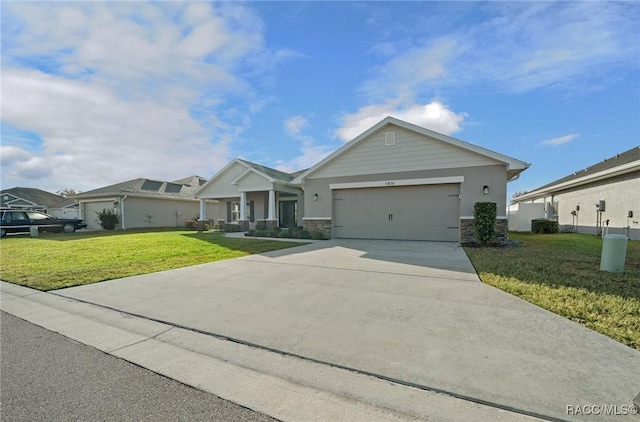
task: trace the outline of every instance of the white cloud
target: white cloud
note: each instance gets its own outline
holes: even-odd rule
[[[313,145],[310,139],[303,143],[299,155],[292,159],[287,161],[280,161],[276,163],[276,169],[289,173],[302,170],[307,169],[318,163],[328,155],[334,151],[333,147],[326,145]]]
[[[105,184],[140,177],[175,179],[193,174],[208,176],[213,169],[222,167],[228,158],[229,141],[226,127],[218,129],[218,139],[212,142],[209,132],[190,116],[185,108],[170,104],[165,105],[142,101],[135,102],[125,101],[113,95],[109,90],[93,84],[61,78],[35,71],[8,70],[3,73],[3,103],[12,105],[4,108],[3,120],[14,127],[26,127],[40,134],[43,144],[38,152],[28,152],[16,146],[3,146],[3,160],[5,151],[17,161],[10,169],[3,168],[3,185],[13,180],[30,179],[51,185],[58,181],[62,186],[73,185],[75,189],[86,190]],[[210,158],[202,161],[202,156]]]
[[[290,136],[295,136],[300,134],[304,128],[308,127],[308,121],[305,117],[301,116],[294,116],[289,118],[284,122],[284,126],[286,133]]]
[[[19,147],[13,146],[6,146],[2,145],[4,146],[0,146],[0,165],[5,168],[12,166],[17,163],[29,160],[31,157],[31,153]]]
[[[251,121],[246,112],[237,112],[239,106],[256,112],[268,101],[256,93],[245,76],[259,77],[272,71],[275,63],[294,56],[292,50],[270,51],[265,47],[263,21],[246,6],[232,3],[120,2],[95,2],[51,3],[10,2],[3,5],[3,25],[2,120],[4,124],[38,136],[40,141],[25,145],[18,135],[3,133],[2,185],[31,185],[55,191],[63,186],[86,190],[137,177],[175,179],[193,174],[208,176],[226,164],[230,157],[233,141]]]
[[[592,89],[594,79],[607,84],[609,75],[623,69],[637,69],[639,29],[640,8],[632,2],[524,2],[518,3],[486,2],[468,6],[477,8],[477,15],[490,16],[484,20],[459,20],[466,24],[456,27],[449,25],[435,33],[427,24],[411,33],[411,37],[383,43],[384,48],[372,48],[370,52],[379,54],[384,63],[371,69],[371,76],[361,87],[363,93],[371,100],[379,103],[381,99],[396,98],[406,102],[425,95],[432,96],[442,88],[449,87],[464,88],[473,85],[481,85],[495,91],[520,93],[543,88],[571,89],[578,87]],[[456,4],[451,13],[461,14]],[[399,51],[389,59],[389,52]],[[446,22],[446,16],[435,17]]]
[[[575,139],[579,137],[581,135],[578,133],[572,133],[574,134],[570,134],[554,138],[547,139],[540,142],[541,145],[546,146],[555,146],[553,147],[560,145],[570,142]]]
[[[289,173],[309,168],[320,161],[334,150],[333,146],[325,145],[315,145],[313,138],[304,134],[304,130],[310,126],[308,119],[302,116],[298,115],[286,119],[284,123],[285,132],[299,145],[300,150],[300,154],[289,160],[280,160],[276,162],[276,169]]]
[[[451,76],[448,65],[453,58],[462,53],[465,48],[459,41],[451,38],[441,38],[428,42],[426,45],[408,49],[397,55],[375,70],[377,76],[366,82],[361,90],[374,99],[380,97],[385,98],[392,97],[411,102],[422,85],[441,80]],[[391,47],[387,45],[385,50],[389,51]]]
[[[466,113],[456,113],[439,101],[433,101],[425,105],[417,104],[400,107],[393,103],[389,103],[381,105],[372,105],[361,108],[355,113],[343,117],[342,125],[334,134],[346,142],[356,137],[386,117],[391,116],[443,134],[450,135],[460,130],[460,125],[466,116]]]

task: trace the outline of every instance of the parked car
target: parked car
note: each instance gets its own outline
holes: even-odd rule
[[[4,237],[9,233],[30,232],[32,226],[36,226],[41,231],[61,232],[70,233],[74,232],[78,229],[86,228],[87,224],[83,220],[77,219],[65,219],[52,216],[42,212],[26,210],[2,209],[0,221],[0,237]]]

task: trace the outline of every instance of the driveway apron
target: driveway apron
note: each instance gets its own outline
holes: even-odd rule
[[[296,355],[373,374],[405,383],[554,418],[569,419],[566,406],[587,405],[629,405],[640,390],[640,353],[617,342],[481,282],[463,250],[457,243],[354,240],[331,240],[275,252],[60,290],[57,294]]]

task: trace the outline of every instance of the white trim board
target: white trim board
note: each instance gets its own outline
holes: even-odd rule
[[[476,217],[472,216],[460,216],[460,219],[471,220],[472,220]],[[498,215],[497,217],[496,215],[496,219],[504,219],[504,220],[508,219],[508,216],[502,216]]]
[[[338,189],[371,188],[380,187],[414,186],[421,185],[450,184],[453,183],[460,183],[464,182],[464,176],[453,176],[451,177],[421,178],[419,179],[392,179],[375,181],[363,182],[335,183],[329,185],[331,190]]]

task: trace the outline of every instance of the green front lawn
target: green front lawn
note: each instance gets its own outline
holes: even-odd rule
[[[522,246],[498,248],[465,248],[482,281],[581,324],[640,351],[640,241],[627,242],[625,273],[612,273],[599,271],[602,241],[598,236],[575,234],[560,234],[542,235],[510,233],[510,239],[523,242]]]
[[[42,234],[36,238],[25,236],[8,236],[0,241],[0,279],[41,290],[49,290],[92,283],[107,280],[217,261],[296,246],[301,243],[273,241],[258,239],[243,239],[225,238],[223,233],[161,230],[153,231],[143,231],[130,230],[124,231],[63,234]]]

